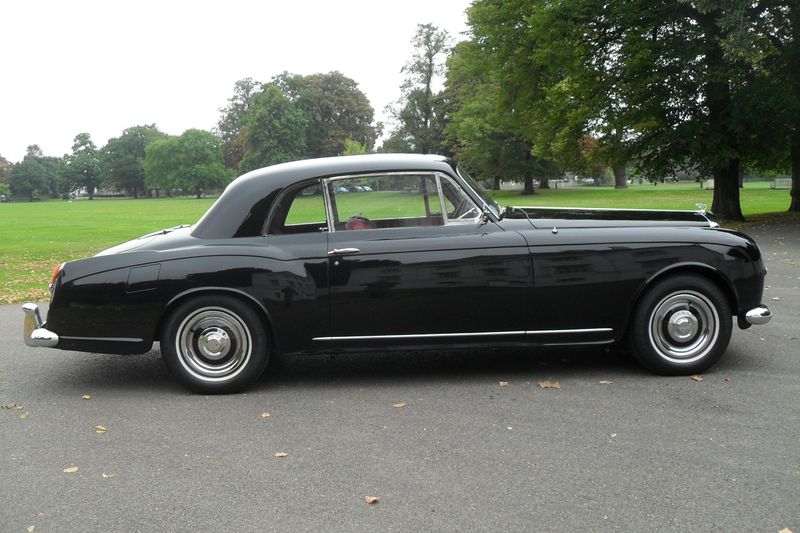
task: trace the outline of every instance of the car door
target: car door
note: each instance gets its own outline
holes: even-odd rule
[[[525,330],[528,294],[531,287],[531,265],[526,242],[518,233],[505,231],[493,221],[483,219],[481,211],[453,178],[442,174],[416,172],[330,178],[325,182],[331,228],[328,239],[331,335],[319,341],[358,345],[371,342],[398,344],[449,342],[478,342],[489,337],[512,339]]]

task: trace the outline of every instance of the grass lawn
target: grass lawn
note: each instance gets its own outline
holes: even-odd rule
[[[11,303],[48,298],[47,286],[53,267],[61,262],[88,256],[113,245],[165,227],[196,222],[214,199],[174,198],[132,200],[109,199],[0,204],[0,303]],[[712,193],[693,184],[632,185],[629,189],[617,191],[610,187],[586,186],[545,190],[534,196],[522,196],[516,191],[499,191],[491,193],[501,205],[566,206],[633,208],[693,209],[697,203],[712,204]],[[745,216],[784,212],[789,206],[789,195],[787,190],[770,190],[768,182],[746,183],[741,196]],[[305,217],[318,218],[318,197],[302,198],[309,203],[296,213],[298,222]],[[372,212],[382,207],[377,197],[384,193],[351,193],[349,202],[357,202],[357,197],[370,198]],[[358,213],[358,205],[352,205],[347,208]]]

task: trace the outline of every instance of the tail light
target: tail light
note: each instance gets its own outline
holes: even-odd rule
[[[49,288],[51,292],[52,293],[54,286],[58,276],[62,270],[65,264],[66,263],[61,263],[54,268],[49,285]]]

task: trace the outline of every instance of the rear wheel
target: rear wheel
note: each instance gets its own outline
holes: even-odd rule
[[[658,282],[645,293],[635,311],[631,326],[631,340],[633,354],[642,365],[659,374],[674,375],[683,375],[701,372],[715,364],[722,356],[729,342],[732,330],[731,310],[727,298],[715,284],[704,278],[692,275],[679,275]]]
[[[191,299],[180,305],[172,312],[164,326],[161,341],[162,357],[173,375],[187,387],[195,392],[212,394],[239,392],[260,377],[266,367],[269,357],[268,341],[264,326],[256,312],[247,304],[230,296],[208,295]]]

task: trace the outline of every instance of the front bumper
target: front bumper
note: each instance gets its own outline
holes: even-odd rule
[[[57,334],[45,328],[41,316],[38,305],[33,303],[25,303],[22,307],[25,314],[24,325],[24,340],[26,345],[34,347],[53,347],[57,346],[59,342],[59,338]]]
[[[772,314],[769,308],[762,304],[747,311],[738,317],[738,324],[741,329],[746,329],[753,325],[760,325],[768,323],[772,319]]]

